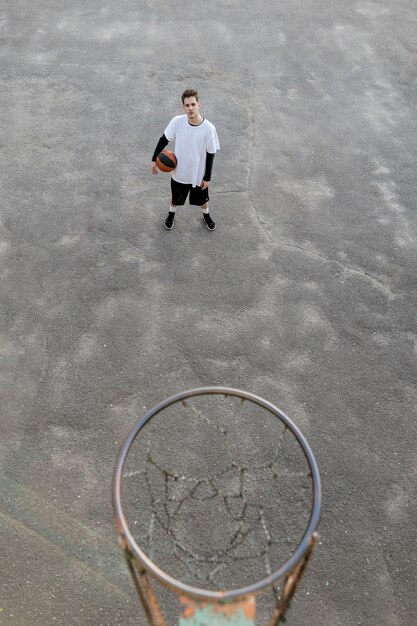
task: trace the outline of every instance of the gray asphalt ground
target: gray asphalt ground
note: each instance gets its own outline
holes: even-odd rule
[[[289,624],[317,626],[409,626],[417,622],[416,587],[416,262],[417,226],[415,208],[417,19],[413,0],[352,1],[316,0],[179,2],[79,0],[1,0],[1,40],[1,359],[1,623],[19,626],[145,624],[116,539],[110,501],[111,475],[119,444],[143,411],[175,392],[199,386],[224,385],[242,388],[267,398],[291,416],[305,434],[317,458],[323,482],[322,541],[289,615]],[[162,228],[169,201],[169,175],[150,176],[148,165],[157,140],[171,117],[181,112],[180,93],[191,86],[200,90],[203,114],[217,126],[222,151],[215,158],[210,207],[218,229],[212,234],[205,228],[198,210],[183,207],[171,233]],[[173,432],[171,445],[186,448],[187,432]]]

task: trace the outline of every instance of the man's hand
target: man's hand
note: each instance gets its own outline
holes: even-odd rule
[[[203,180],[200,186],[203,190],[208,188],[209,184],[209,181],[207,181]]]
[[[156,163],[157,162],[151,162],[151,164],[150,169],[152,174],[156,175],[158,173],[158,169]]]

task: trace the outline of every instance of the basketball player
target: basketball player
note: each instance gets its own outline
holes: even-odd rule
[[[156,163],[157,156],[167,145],[171,141],[175,141],[175,153],[177,160],[177,168],[172,172],[171,185],[172,197],[168,215],[165,221],[165,227],[169,230],[173,228],[174,220],[177,206],[184,205],[189,194],[189,204],[201,206],[205,224],[210,231],[215,230],[215,223],[212,219],[209,212],[209,197],[208,188],[211,177],[214,155],[220,148],[219,142],[215,126],[200,114],[200,103],[197,91],[189,89],[182,94],[182,100],[184,115],[178,115],[171,120],[159,140],[152,158],[151,169],[152,174],[157,174],[158,170]]]

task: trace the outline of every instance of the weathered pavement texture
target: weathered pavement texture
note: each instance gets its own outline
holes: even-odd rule
[[[2,89],[1,98],[1,421],[2,582],[1,623],[19,626],[145,624],[115,536],[109,495],[113,463],[123,437],[143,411],[173,393],[192,387],[217,384],[239,387],[266,397],[292,417],[307,437],[320,465],[324,492],[320,547],[288,617],[291,625],[330,626],[408,626],[417,620],[415,546],[417,297],[416,146],[416,85],[417,19],[413,0],[331,2],[319,0],[176,2],[80,0],[2,0],[0,13]],[[180,210],[172,233],[162,225],[168,206],[168,176],[151,177],[147,167],[156,142],[169,119],[180,111],[180,93],[190,86],[200,90],[204,115],[217,126],[222,148],[214,163],[210,207],[218,229],[210,234],[195,209]],[[175,432],[171,445],[184,446],[187,433]]]

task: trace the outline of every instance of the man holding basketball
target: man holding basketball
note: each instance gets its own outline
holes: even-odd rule
[[[157,174],[158,170],[156,163],[157,156],[167,145],[171,141],[175,141],[175,153],[177,160],[177,166],[172,175],[171,182],[171,189],[172,197],[168,215],[165,221],[165,227],[169,230],[173,228],[174,219],[177,206],[183,206],[189,194],[189,204],[201,206],[204,221],[208,229],[212,231],[216,228],[209,212],[209,197],[208,190],[212,169],[215,154],[220,147],[216,129],[214,125],[201,116],[199,97],[197,91],[189,89],[182,94],[182,100],[184,115],[178,115],[171,120],[157,144],[150,167],[153,174]]]

